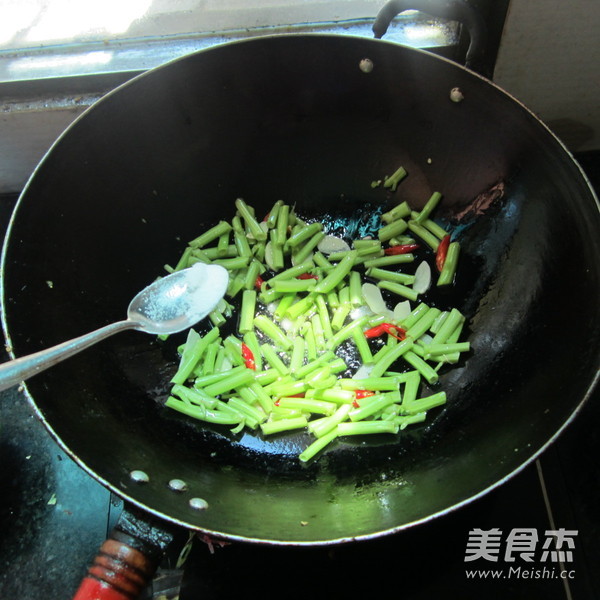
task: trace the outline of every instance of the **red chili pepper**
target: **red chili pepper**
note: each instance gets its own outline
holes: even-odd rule
[[[262,221],[262,222],[266,222],[269,218],[270,216],[270,212],[268,212],[264,217]]]
[[[391,335],[397,339],[401,340],[405,339],[405,330],[393,324],[389,323],[385,323],[374,327],[365,331],[364,334],[368,339],[379,337],[385,333]]]
[[[355,408],[359,408],[360,404],[358,402],[359,399],[362,399],[370,396],[374,396],[375,392],[367,390],[356,390],[355,393],[355,398],[352,403],[352,404]]]
[[[406,244],[402,245],[398,245],[394,246],[384,249],[384,255],[396,255],[409,253],[419,248],[419,244]]]
[[[264,283],[264,281],[260,275],[256,277],[255,284],[255,286],[260,292],[262,288],[262,284]]]
[[[244,359],[246,368],[256,370],[256,365],[253,353],[250,349],[246,344],[242,342],[241,347],[241,351],[243,359]]]
[[[300,393],[293,395],[287,397],[294,398],[303,398],[305,397],[305,393],[303,392],[304,393]]]
[[[318,280],[318,276],[313,274],[305,273],[295,277],[298,279],[302,280],[313,279]]]
[[[274,401],[274,405],[276,406],[280,406],[280,398],[278,398],[278,399]]]
[[[438,248],[436,252],[436,266],[439,272],[441,272],[443,268],[446,258],[450,241],[450,236],[448,233],[440,242]]]
[[[384,330],[383,325],[379,325],[369,329],[364,332],[365,337],[368,339],[379,337],[385,333],[385,328]]]

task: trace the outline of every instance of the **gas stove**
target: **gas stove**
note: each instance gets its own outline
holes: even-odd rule
[[[586,600],[600,597],[600,585],[594,571],[600,559],[600,467],[595,459],[600,453],[600,395],[597,391],[563,435],[540,458],[498,488],[454,512],[399,533],[370,540],[331,546],[285,548],[236,542],[224,546],[180,529],[145,597],[187,600],[195,598],[222,599],[253,590],[265,596],[300,595],[318,597],[356,597],[383,591],[416,600],[441,597],[460,600],[487,598]],[[18,388],[0,393],[0,598],[39,598],[68,599],[73,595],[88,566],[123,509],[123,502],[88,475],[52,440]],[[600,189],[600,152],[590,152],[576,156],[596,189]],[[17,195],[0,196],[0,230],[4,233]],[[562,537],[562,546],[549,542]]]

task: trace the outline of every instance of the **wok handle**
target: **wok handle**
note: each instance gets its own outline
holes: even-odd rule
[[[132,511],[125,509],[108,539],[102,544],[97,555],[88,570],[72,600],[136,600],[152,580],[166,548],[173,540],[174,535],[165,523],[146,514],[137,515]]]
[[[391,22],[398,14],[407,10],[417,10],[438,18],[457,21],[464,25],[469,32],[470,42],[466,55],[465,66],[476,71],[481,72],[487,41],[487,29],[484,21],[477,9],[464,0],[447,0],[440,2],[440,0],[391,0],[379,11],[372,28],[376,38],[380,38],[386,33]]]
[[[108,337],[125,330],[134,328],[136,325],[133,321],[126,320],[108,325],[89,333],[41,351],[0,364],[0,391],[10,388],[72,356]]]

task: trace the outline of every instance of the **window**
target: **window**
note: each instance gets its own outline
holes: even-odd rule
[[[322,32],[373,37],[372,26],[376,15],[385,4],[385,0],[0,0],[0,136],[0,193],[19,190],[49,145],[74,118],[109,90],[137,74],[175,58],[217,43],[273,33]],[[384,38],[410,46],[430,49],[461,61],[466,48],[460,26],[456,22],[436,19],[417,11],[407,11],[395,18]],[[499,38],[508,0],[469,0],[479,7]]]

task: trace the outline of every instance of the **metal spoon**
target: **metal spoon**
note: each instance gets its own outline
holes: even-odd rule
[[[168,275],[156,281],[137,294],[130,303],[127,312],[127,319],[100,328],[92,332],[30,355],[19,358],[0,365],[0,390],[8,389],[112,335],[125,330],[132,329],[152,334],[170,334],[182,331],[192,326],[209,314],[223,297],[227,288],[229,276],[227,271],[221,266],[196,263],[194,266]]]

